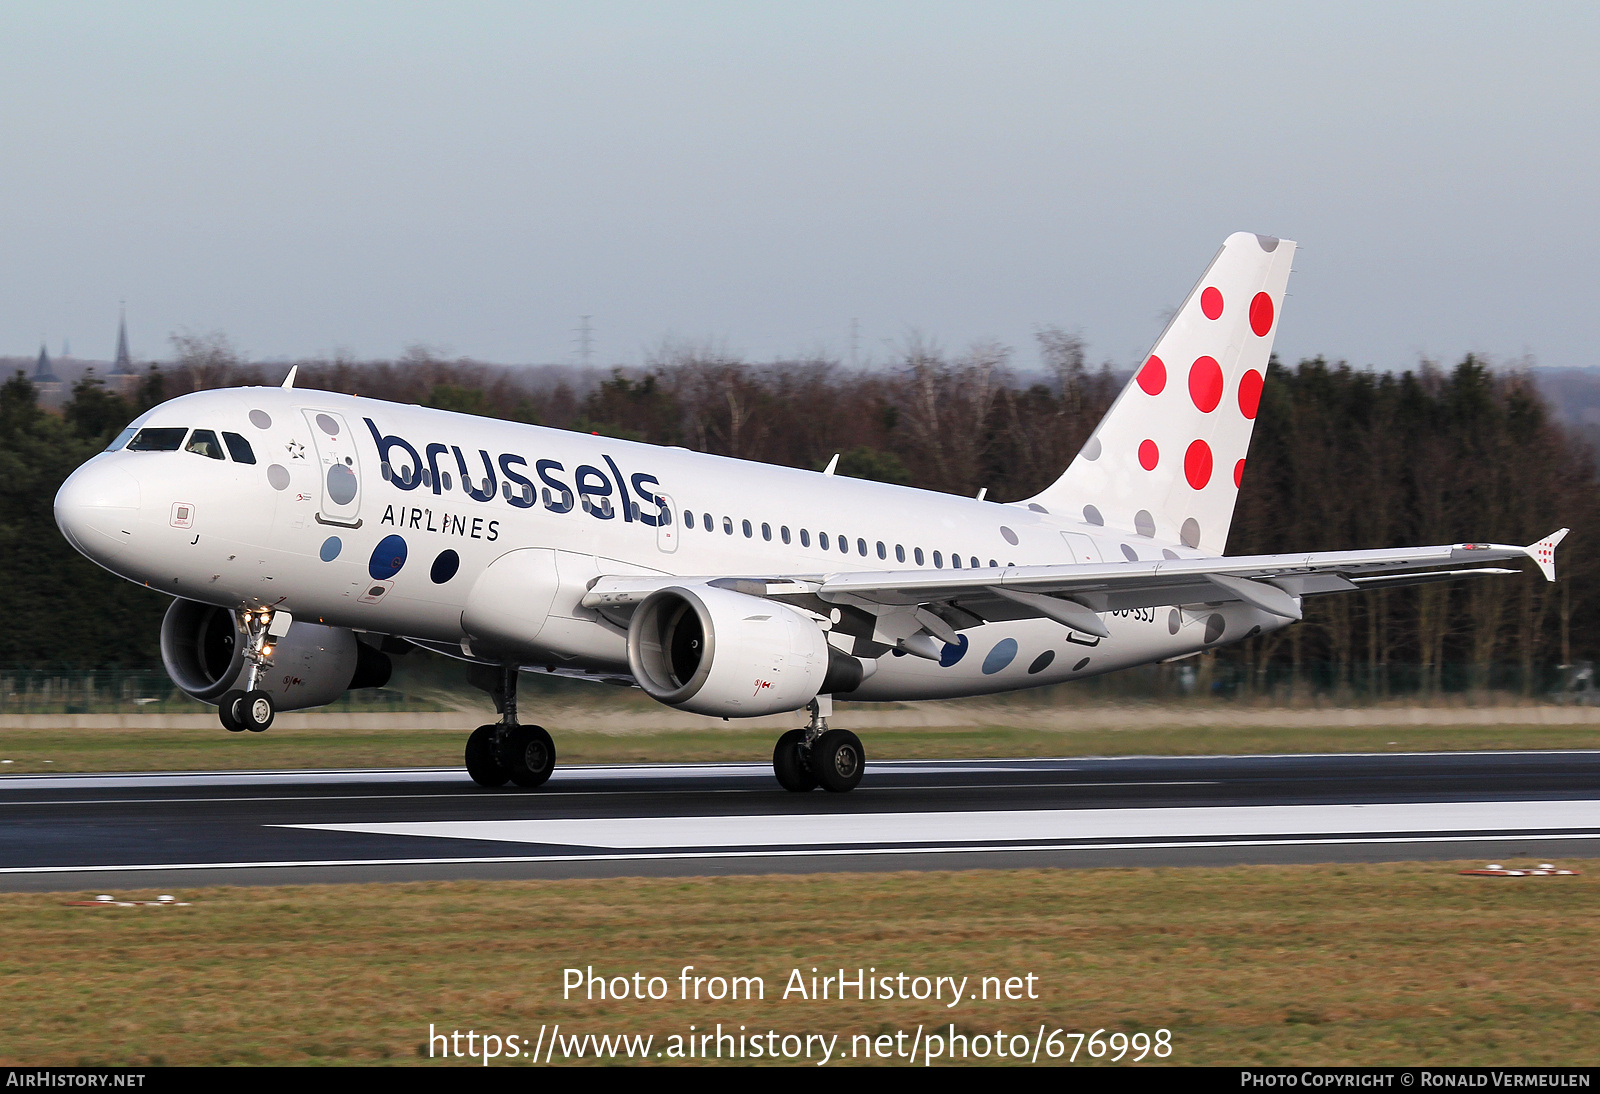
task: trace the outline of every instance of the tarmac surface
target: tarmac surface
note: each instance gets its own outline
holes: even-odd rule
[[[1600,855],[1600,751],[1522,752],[877,762],[850,795],[785,793],[764,764],[560,766],[548,784],[536,790],[483,790],[455,769],[0,776],[0,890],[62,890],[475,878],[523,878],[1044,867],[1156,866],[1447,859],[1555,861]]]

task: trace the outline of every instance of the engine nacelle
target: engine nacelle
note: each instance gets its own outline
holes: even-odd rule
[[[257,687],[271,694],[279,711],[326,705],[351,688],[385,686],[391,673],[391,663],[384,653],[358,641],[351,630],[296,621],[274,644],[270,666],[258,676]],[[160,643],[164,667],[177,687],[195,699],[215,705],[226,692],[240,686],[244,668],[244,639],[230,610],[178,598],[169,608],[162,623]]]
[[[676,708],[718,717],[749,717],[793,711],[806,706],[832,679],[843,692],[858,686],[864,673],[860,662],[832,648],[816,622],[785,604],[710,586],[658,589],[635,610],[630,624],[627,648],[631,670],[638,683],[652,698]]]

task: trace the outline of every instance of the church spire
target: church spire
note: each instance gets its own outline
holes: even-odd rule
[[[46,346],[42,341],[36,364],[35,371],[31,379],[35,385],[52,384],[60,384],[61,382],[53,373]]]
[[[111,371],[111,376],[131,376],[135,374],[128,347],[126,328],[126,317],[125,302],[122,303],[114,365]]]

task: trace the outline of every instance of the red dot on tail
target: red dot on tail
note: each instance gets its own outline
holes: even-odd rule
[[[1236,464],[1234,471],[1234,480],[1236,488],[1242,487],[1242,478],[1244,471],[1246,460],[1240,459]]]
[[[1241,379],[1238,394],[1238,400],[1241,413],[1248,419],[1254,419],[1257,413],[1264,382],[1262,375],[1254,369],[1247,371]]]
[[[1224,304],[1223,297],[1219,290],[1214,287],[1208,287],[1201,293],[1201,309],[1206,318],[1213,320],[1219,318],[1222,313]]]
[[[1146,471],[1153,470],[1159,462],[1159,449],[1153,440],[1146,439],[1140,444],[1138,452],[1140,464]]]
[[[1260,292],[1253,298],[1249,311],[1249,319],[1252,330],[1258,336],[1264,336],[1270,332],[1274,318],[1274,309],[1271,297],[1266,292]]]
[[[1159,357],[1152,355],[1138,374],[1138,384],[1148,394],[1153,396],[1161,393],[1165,386],[1167,379],[1166,367]]]
[[[1203,356],[1195,361],[1191,367],[1188,381],[1190,394],[1197,408],[1206,413],[1213,411],[1220,402],[1223,390],[1223,376],[1218,362],[1213,357]]]
[[[1196,440],[1191,444],[1186,452],[1184,463],[1185,475],[1192,488],[1199,490],[1206,486],[1211,476],[1213,465],[1212,451],[1204,440]]]

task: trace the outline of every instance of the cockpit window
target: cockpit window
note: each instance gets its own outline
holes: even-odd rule
[[[196,429],[185,446],[185,451],[196,453],[217,460],[225,460],[225,455],[214,431],[203,429]]]
[[[160,427],[158,428],[142,428],[126,446],[128,451],[150,451],[159,452],[176,451],[182,446],[183,440],[188,431],[187,427],[180,428]]]
[[[114,452],[122,449],[135,434],[139,432],[137,426],[129,426],[119,433],[111,442],[104,451],[109,452]]]
[[[256,460],[249,442],[239,434],[225,431],[222,436],[234,461],[243,464],[255,464]]]

